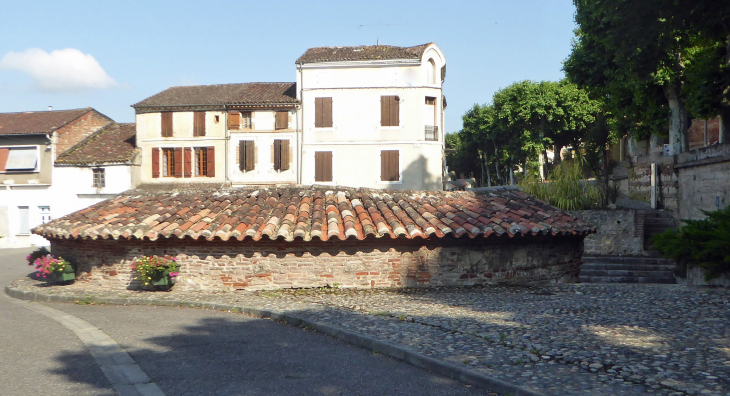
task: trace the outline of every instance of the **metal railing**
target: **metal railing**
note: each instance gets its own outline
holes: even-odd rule
[[[438,141],[438,126],[434,126],[426,125],[425,128],[425,140],[428,141]]]

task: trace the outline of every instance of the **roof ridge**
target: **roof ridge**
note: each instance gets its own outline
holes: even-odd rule
[[[0,114],[34,114],[38,113],[40,114],[55,113],[68,112],[86,110],[96,110],[92,107],[87,107],[83,108],[68,109],[60,110],[33,110],[29,111],[7,112],[0,112]]]

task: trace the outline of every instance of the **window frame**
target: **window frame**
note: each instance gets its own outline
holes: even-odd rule
[[[193,150],[194,164],[193,169],[194,167],[193,176],[196,177],[207,177],[208,171],[208,147],[194,147]]]
[[[0,150],[7,149],[7,154],[3,159],[0,153],[0,160],[3,161],[0,167],[0,174],[12,174],[35,173],[40,173],[41,169],[41,152],[40,145],[19,145],[15,146],[4,146],[0,147]],[[7,160],[9,159],[10,153],[14,149],[36,149],[36,165],[34,169],[7,170],[6,168]]]
[[[254,172],[257,166],[256,155],[257,144],[255,139],[242,139],[238,141],[238,151],[239,149],[238,158],[238,166],[239,172],[243,173]],[[253,152],[252,154],[251,165],[252,165],[251,169],[247,169],[246,164],[248,158],[245,152],[246,146],[251,143]]]
[[[30,235],[31,225],[31,219],[30,206],[28,205],[17,206],[18,212],[18,222],[15,235]],[[21,213],[23,213],[23,209],[25,209],[25,215],[26,213],[25,222],[23,222],[23,218],[21,217]],[[25,228],[20,228],[24,225],[27,225],[27,229]]]
[[[314,127],[317,129],[324,129],[333,128],[333,102],[332,97],[315,97],[315,103],[314,110],[315,108]]]
[[[289,113],[288,109],[283,111],[275,111],[274,114],[275,121],[274,130],[285,130],[289,129]],[[280,114],[284,114],[280,118],[285,118],[284,125],[280,126],[279,122]]]
[[[291,139],[274,139],[273,142],[274,149],[273,164],[273,169],[278,172],[284,172],[292,169],[291,164],[292,160],[291,155]],[[284,162],[282,159],[282,153],[284,153],[283,144],[279,143],[279,152],[277,158],[277,142],[284,142],[285,141],[287,142],[286,147],[287,148],[286,153],[286,168],[281,167]]]
[[[174,168],[175,160],[175,147],[164,147],[160,149],[161,158],[160,160],[161,164],[160,168],[160,178],[175,178],[175,166]]]
[[[92,187],[97,188],[104,188],[105,186],[105,168],[92,168]]]
[[[205,137],[207,133],[206,128],[206,111],[193,111],[193,137]],[[198,118],[203,118],[201,119]]]
[[[168,137],[174,137],[174,128],[173,111],[164,111],[159,114],[161,115],[160,122],[161,128],[160,133],[161,131],[161,137],[165,138]],[[169,118],[169,131],[166,132],[167,129],[166,124],[166,118]]]

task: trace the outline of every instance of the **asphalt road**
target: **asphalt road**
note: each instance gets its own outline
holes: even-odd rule
[[[100,329],[122,346],[166,395],[474,395],[486,393],[406,364],[344,343],[332,338],[272,321],[249,317],[245,315],[198,309],[136,306],[103,306],[48,303],[44,305],[78,317]],[[0,395],[115,395],[115,391],[83,343],[66,327],[11,300],[3,294],[0,298]],[[32,269],[23,263],[28,249],[16,250],[0,250],[0,287],[18,277],[28,274]]]

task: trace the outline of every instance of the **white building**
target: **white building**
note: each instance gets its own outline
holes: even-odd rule
[[[317,184],[378,188],[424,190],[439,190],[443,189],[444,157],[443,120],[445,104],[442,88],[446,61],[439,48],[433,43],[413,47],[375,46],[310,48],[296,62],[296,83],[250,83],[201,86],[172,87],[131,106],[136,110],[137,143],[142,155],[140,181],[144,184],[215,184],[222,185]]]
[[[297,97],[302,103],[302,129],[303,133],[301,179],[303,184],[331,184],[358,187],[422,190],[439,190],[443,189],[444,149],[444,98],[442,88],[446,65],[445,57],[437,46],[432,43],[408,48],[380,45],[374,46],[309,48],[297,61]]]
[[[91,108],[69,110],[9,113],[0,113],[0,247],[23,247],[35,244],[48,244],[45,240],[39,236],[30,234],[30,228],[54,218],[69,213],[62,208],[67,203],[56,195],[53,171],[54,162],[59,155],[113,121],[109,118]]]

